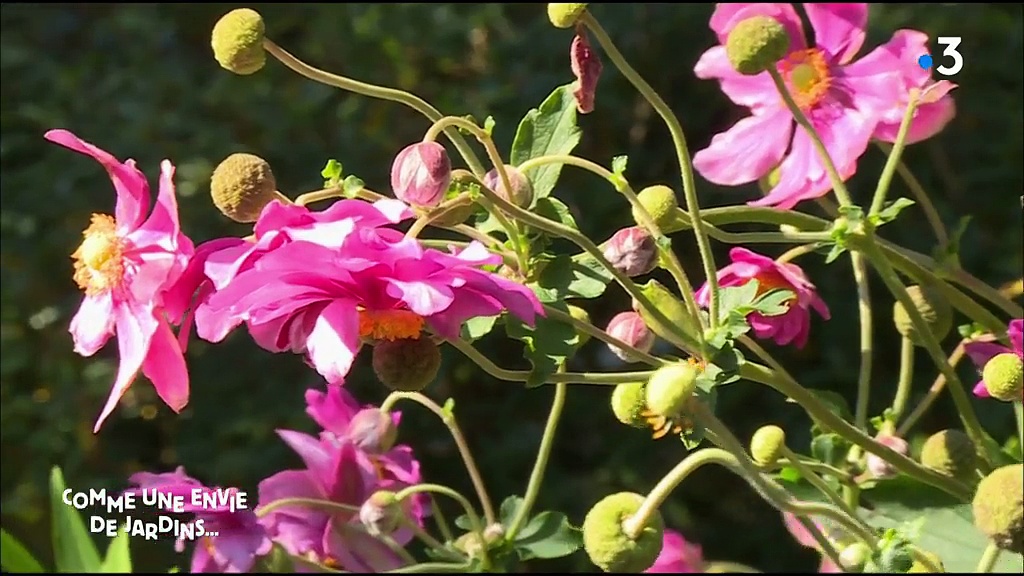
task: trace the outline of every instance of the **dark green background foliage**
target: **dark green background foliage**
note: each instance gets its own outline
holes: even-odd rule
[[[298,357],[265,353],[241,329],[218,347],[194,340],[188,352],[193,389],[189,407],[178,417],[162,405],[142,376],[98,437],[90,431],[117,367],[114,341],[92,360],[76,356],[66,327],[81,298],[70,278],[70,259],[91,212],[109,212],[114,195],[106,175],[95,162],[42,140],[45,130],[63,126],[121,158],[134,157],[153,180],[163,157],[176,162],[182,222],[193,240],[247,232],[218,214],[209,201],[207,181],[213,166],[230,153],[248,150],[269,160],[282,190],[291,195],[319,188],[324,161],[335,157],[376,190],[387,190],[390,162],[400,148],[421,137],[429,123],[409,109],[336,91],[292,74],[274,60],[255,76],[239,77],[218,68],[209,48],[209,32],[218,17],[236,5],[3,5],[0,114],[2,314],[2,524],[46,559],[49,555],[45,483],[50,466],[61,465],[71,487],[118,487],[136,470],[169,470],[180,464],[206,483],[254,489],[259,479],[300,462],[273,433],[276,428],[314,430],[303,410],[303,389],[323,385]],[[557,86],[572,80],[567,53],[572,34],[549,26],[542,5],[297,5],[261,5],[271,39],[312,64],[362,80],[414,91],[448,114],[494,115],[496,138],[506,155],[519,118]],[[939,138],[909,148],[906,156],[950,225],[972,214],[960,256],[967,270],[997,286],[1021,276],[1022,110],[1022,16],[1020,6],[895,4],[872,8],[869,49],[903,26],[963,38],[964,69],[955,79],[958,116]],[[538,509],[559,509],[578,524],[591,504],[614,490],[645,491],[683,455],[682,445],[618,425],[606,405],[610,388],[572,387]],[[715,40],[706,25],[712,7],[665,5],[596,5],[593,10],[631,60],[680,116],[694,152],[745,113],[722,97],[714,82],[696,80],[692,64]],[[496,500],[524,489],[553,391],[494,381],[448,349],[441,376],[428,393],[440,402],[450,396]],[[813,568],[818,557],[793,543],[777,515],[737,478],[720,469],[702,469],[676,491],[665,510],[669,525],[702,544],[709,558],[743,561],[765,570]],[[585,135],[577,153],[608,165],[615,155],[629,154],[629,179],[636,186],[665,182],[678,189],[678,171],[664,125],[607,61],[594,113],[579,119]],[[852,400],[857,362],[855,295],[848,258],[824,268],[821,255],[801,259],[833,310],[831,322],[814,321],[814,336],[806,349],[778,351],[806,386],[839,391]],[[785,425],[794,446],[806,451],[809,422],[796,406],[756,385],[744,383],[722,390],[720,414],[743,439],[767,421]],[[577,170],[567,170],[555,194],[573,209],[584,230],[600,241],[629,222],[623,202],[609,186]],[[401,439],[414,442],[428,479],[471,490],[452,443],[437,420],[421,409],[408,408]],[[877,347],[872,413],[890,403],[896,377],[897,347],[889,316],[892,300],[874,279]],[[927,253],[934,243],[917,207],[910,208],[883,235]],[[138,569],[164,569],[175,560],[170,543],[132,543]],[[365,403],[384,396],[363,353],[347,384]],[[703,206],[739,203],[755,197],[756,186],[721,190],[699,179]],[[522,369],[521,345],[495,336],[479,345],[502,366]],[[851,185],[858,199],[866,199],[881,168],[880,152],[871,147]],[[1013,419],[1005,405],[978,402],[981,418],[997,438],[1007,438]],[[612,288],[604,300],[583,303],[599,326],[630,304],[621,291]],[[572,369],[622,369],[596,340],[574,358]],[[701,277],[693,236],[681,232],[674,242],[693,279]],[[918,429],[927,434],[957,422],[945,399]],[[919,398],[935,373],[921,351],[914,395]],[[594,570],[582,553],[542,568]],[[899,182],[890,197],[909,194]],[[729,247],[716,246],[721,263]]]

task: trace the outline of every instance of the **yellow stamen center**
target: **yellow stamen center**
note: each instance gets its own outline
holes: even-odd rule
[[[120,285],[124,275],[124,263],[123,259],[124,241],[116,235],[116,222],[111,216],[102,214],[92,214],[90,226],[83,232],[84,241],[72,255],[74,262],[74,279],[78,286],[89,295],[100,294]]]
[[[831,87],[832,79],[824,53],[820,50],[812,48],[793,52],[784,60],[780,64],[780,71],[787,80],[794,100],[801,109],[807,109],[813,107],[821,101]]]
[[[414,339],[419,337],[423,329],[425,321],[422,317],[410,311],[393,309],[389,310],[372,310],[360,309],[359,314],[359,328],[360,336],[367,339],[392,341],[400,339]]]

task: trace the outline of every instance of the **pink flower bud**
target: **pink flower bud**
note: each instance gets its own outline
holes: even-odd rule
[[[386,414],[377,408],[367,408],[357,412],[348,425],[348,435],[354,444],[359,448],[369,453],[376,454],[381,454],[388,451],[394,446],[398,433],[392,414]]]
[[[608,334],[629,345],[643,352],[649,352],[655,342],[655,335],[648,328],[638,313],[630,311],[620,313],[611,319],[606,329]],[[609,349],[617,356],[625,362],[632,362],[636,360],[627,352],[609,344]]]
[[[570,49],[570,58],[571,68],[577,79],[574,88],[574,95],[579,113],[584,114],[594,111],[596,88],[603,66],[598,53],[592,49],[582,28],[578,28],[577,33],[572,42]]]
[[[451,162],[444,147],[435,142],[419,142],[406,147],[396,156],[391,172],[391,186],[396,197],[409,204],[421,207],[434,207],[442,201],[451,181]]]
[[[504,169],[509,180],[512,190],[506,190],[502,179],[497,169],[493,169],[484,176],[483,182],[485,186],[509,202],[521,208],[528,208],[533,203],[533,189],[530,181],[519,169],[505,164]]]
[[[896,471],[890,463],[879,457],[873,454],[869,453],[866,458],[866,466],[869,472],[876,478],[889,478],[896,475]],[[879,443],[903,455],[907,455],[909,450],[907,442],[901,438],[887,434],[880,434],[874,439]]]
[[[621,229],[614,234],[606,243],[603,254],[616,269],[631,277],[639,276],[648,273],[653,270],[657,261],[657,249],[654,239],[642,228],[634,226]]]

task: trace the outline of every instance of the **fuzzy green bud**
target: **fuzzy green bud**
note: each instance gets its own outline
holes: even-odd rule
[[[750,450],[753,460],[760,465],[770,465],[777,461],[786,445],[785,443],[786,439],[784,430],[777,426],[773,425],[767,425],[758,429],[752,437],[750,444]]]
[[[639,428],[646,428],[646,421],[642,414],[646,408],[646,383],[642,382],[616,384],[611,397],[611,405],[613,413],[620,422],[629,426]]]
[[[216,207],[226,216],[239,223],[250,223],[256,221],[265,206],[278,196],[275,178],[268,163],[258,156],[244,153],[236,153],[227,157],[216,167],[211,176],[210,187],[211,198]]]
[[[473,532],[469,532],[456,539],[453,546],[464,553],[470,558],[480,558],[485,549],[485,545],[479,534]]]
[[[641,293],[650,301],[657,314],[640,306],[639,302],[634,300],[633,307],[640,315],[647,327],[657,336],[664,340],[684,349],[697,347],[693,336],[697,330],[695,325],[696,319],[691,317],[684,303],[662,284],[656,280],[651,280],[640,286]],[[685,333],[687,338],[682,338],[676,333],[680,327]],[[658,316],[666,318],[667,322],[662,322]]]
[[[953,313],[949,304],[936,288],[929,286],[915,286],[907,286],[907,291],[919,312],[932,333],[939,341],[948,333],[952,326]],[[894,305],[893,312],[893,319],[898,332],[909,339],[918,346],[923,346],[924,339],[917,333],[909,315],[901,303],[897,301]]]
[[[678,200],[675,192],[667,186],[661,185],[653,185],[645,188],[639,192],[637,196],[640,204],[660,228],[664,228],[672,224],[676,219],[676,212],[678,208]],[[634,207],[632,211],[634,220],[639,225],[643,226],[638,210]]]
[[[252,9],[242,8],[230,11],[219,19],[212,31],[211,44],[216,60],[225,69],[240,75],[248,75],[259,71],[265,64],[266,56],[263,46],[265,31],[265,25],[261,15]]]
[[[943,563],[940,557],[934,553],[922,550],[918,550],[914,553],[925,556],[935,567],[939,568],[939,572],[945,572]],[[907,573],[935,573],[926,564],[917,559],[915,559],[911,567],[907,571]]]
[[[1004,401],[1021,401],[1024,388],[1024,363],[1021,358],[1014,353],[1002,353],[991,358],[983,368],[982,376],[985,388],[993,398]]]
[[[653,372],[646,386],[645,396],[648,409],[656,415],[670,418],[684,413],[687,403],[696,391],[696,382],[699,372],[697,366],[685,362],[681,362],[662,366]]]
[[[920,461],[924,466],[946,475],[967,480],[972,478],[977,464],[977,454],[975,445],[965,433],[957,430],[944,430],[933,435],[926,440],[921,450]]]
[[[580,307],[573,305],[568,305],[568,311],[571,317],[581,322],[591,324],[591,320],[588,312]],[[578,342],[577,346],[581,347],[589,341],[591,337],[588,333],[576,330],[578,337]]]
[[[550,22],[557,28],[565,29],[574,27],[587,8],[588,3],[547,3],[547,11]]]
[[[726,54],[734,69],[744,75],[757,75],[766,70],[784,57],[788,51],[790,44],[790,38],[784,27],[775,19],[765,16],[754,16],[738,23],[729,33],[726,42]]]
[[[659,512],[654,512],[636,538],[631,538],[624,532],[623,523],[637,512],[645,498],[637,493],[621,492],[606,497],[593,506],[585,517],[582,527],[584,547],[591,561],[605,572],[636,573],[642,572],[652,566],[660,553],[663,544],[664,522]]]
[[[428,338],[422,337],[415,339],[400,339],[379,342],[373,347],[372,366],[379,380],[390,389],[397,391],[414,392],[422,390],[436,378],[441,362],[441,354],[438,346]]]
[[[996,469],[979,483],[972,505],[975,526],[1001,549],[1024,555],[1024,464],[1013,464]]]
[[[846,572],[861,572],[871,556],[872,552],[871,548],[866,544],[862,542],[856,542],[844,548],[840,554],[840,563]]]
[[[385,536],[391,534],[399,527],[404,513],[401,507],[401,503],[397,500],[394,492],[381,490],[374,493],[366,500],[360,508],[359,515],[360,521],[369,533],[375,536]]]

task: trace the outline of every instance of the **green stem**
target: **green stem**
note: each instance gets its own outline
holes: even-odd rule
[[[946,382],[946,378],[945,374],[940,372],[923,399],[900,425],[897,430],[896,435],[904,438],[918,420],[932,405],[938,398],[945,386]],[[959,362],[965,354],[965,341],[960,342],[949,357],[947,362],[954,371]]]
[[[397,492],[395,495],[396,500],[400,502],[409,497],[415,494],[424,493],[431,493],[444,495],[449,497],[461,504],[472,528],[472,532],[476,533],[482,537],[485,526],[467,498],[455,490],[443,485],[425,483],[407,487]]]
[[[333,187],[305,193],[298,196],[294,202],[294,205],[303,206],[324,200],[336,198],[343,198],[344,194],[340,187]]]
[[[288,506],[304,506],[345,513],[352,514],[359,512],[359,507],[355,506],[338,503],[332,501],[310,498],[283,498],[269,503],[258,508],[255,512],[256,516],[262,518],[277,509]]]
[[[408,238],[417,238],[420,233],[430,224],[449,213],[453,210],[472,202],[472,198],[464,194],[442,203],[420,216],[409,229],[404,237]]]
[[[306,64],[268,39],[264,39],[263,43],[265,50],[293,71],[311,80],[327,85],[373,98],[400,103],[415,110],[433,122],[443,117],[442,113],[422,99],[408,92],[400,90],[369,84],[326,72]],[[467,164],[474,173],[484,175],[485,169],[468,143],[454,128],[444,130],[446,135],[456,147]]]
[[[915,200],[921,207],[941,247],[948,245],[949,237],[942,220],[930,196],[904,162],[901,160],[897,162],[897,171],[913,195]],[[888,156],[892,153],[892,146],[886,143],[876,141],[877,146]]]
[[[897,389],[892,406],[892,416],[894,421],[898,422],[903,413],[908,399],[913,378],[915,350],[915,346],[912,340],[904,336],[901,341],[900,368]]]
[[[1018,400],[1013,402],[1013,408],[1021,449],[1024,452],[1024,402]]]
[[[998,546],[991,542],[989,542],[980,558],[974,573],[991,573],[1002,551]]]
[[[628,63],[605,31],[589,12],[584,12],[580,21],[594,36],[611,61],[623,75],[652,106],[665,123],[670,133],[676,152],[682,179],[683,189],[687,209],[692,217],[692,223],[708,286],[709,298],[709,322],[712,329],[718,326],[719,288],[717,278],[717,270],[704,222],[701,217],[691,160],[682,127],[671,109],[653,89]]]
[[[449,555],[454,560],[460,560],[462,555],[458,555],[447,548],[439,541],[417,524],[406,516],[401,523],[415,535],[423,544],[439,553]]]
[[[796,516],[796,520],[811,536],[817,545],[820,552],[829,558],[834,565],[841,567],[842,563],[840,554],[835,547],[826,537],[819,528],[810,518],[803,516]]]
[[[884,208],[886,197],[906,143],[906,139],[918,105],[920,96],[920,91],[916,89],[911,89],[907,108],[902,120],[891,152],[885,164],[877,185],[873,198],[869,214],[876,215]]]
[[[644,352],[624,342],[587,322],[580,320],[549,305],[543,305],[547,317],[570,324],[575,328],[607,344],[629,353],[633,358],[655,367],[663,365],[665,361]]]
[[[866,431],[872,378],[873,358],[873,320],[869,281],[867,271],[867,266],[862,255],[855,253],[851,253],[851,259],[854,277],[857,286],[859,319],[860,325],[860,363],[858,377],[857,395],[855,421],[857,427]]]
[[[435,522],[445,541],[450,542],[454,540],[454,538],[446,518],[434,494],[428,494],[431,501],[431,514],[433,517]]]
[[[847,484],[853,481],[853,477],[850,473],[830,465],[811,459],[799,458],[800,465],[815,472],[835,477],[840,483]],[[788,466],[796,467],[795,460],[791,460],[787,458],[782,458],[764,468],[766,471],[771,470],[776,470]]]
[[[459,452],[481,504],[488,524],[495,523],[497,518],[480,473],[467,443],[454,417],[446,412],[429,398],[417,392],[396,392],[391,393],[380,406],[380,411],[388,413],[399,400],[411,400],[425,407],[436,415],[448,429],[456,444]]]
[[[506,539],[511,542],[525,523],[538,496],[552,449],[557,428],[565,404],[567,393],[567,385],[563,383],[555,384],[554,397],[533,469],[530,476],[523,501],[506,532]]]
[[[788,250],[777,258],[776,261],[780,263],[784,263],[789,262],[804,255],[811,253],[818,249],[822,244],[815,242],[792,248]]]
[[[926,572],[936,574],[946,572],[940,562],[936,563],[932,555],[926,554],[923,550],[916,546],[911,545],[909,548],[914,560],[922,565],[926,568]]]
[[[702,572],[707,573],[762,573],[762,571],[747,565],[736,562],[728,561],[713,561],[705,564]]]
[[[426,574],[433,573],[465,573],[473,565],[470,563],[424,563],[416,565],[383,571],[382,573],[397,573],[401,574],[418,573],[422,573]]]
[[[796,469],[803,478],[828,499],[839,509],[846,513],[850,518],[861,523],[863,529],[870,531],[870,527],[863,523],[857,515],[853,508],[833,489],[819,476],[808,467],[803,464],[799,457],[795,454],[786,446],[782,446],[782,450],[781,454],[790,460]]]

